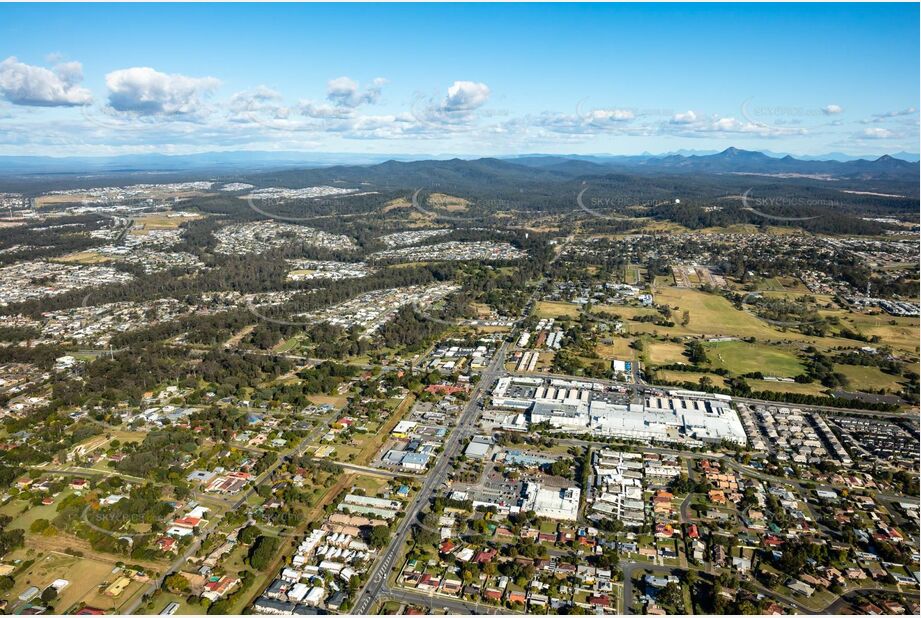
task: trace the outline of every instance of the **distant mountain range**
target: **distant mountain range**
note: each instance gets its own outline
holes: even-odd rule
[[[614,163],[612,162],[646,160],[654,158],[663,158],[675,155],[694,156],[702,156],[720,154],[721,150],[693,150],[684,149],[657,154],[645,152],[638,155],[615,155],[601,154],[591,155],[569,154],[530,154],[511,157],[499,157],[507,159],[516,159],[550,157],[556,157],[590,161],[598,163]],[[867,160],[876,160],[880,155],[850,155],[839,152],[811,155],[800,155],[791,153],[762,150],[761,153],[773,158],[781,158],[790,156],[802,161],[838,161],[842,162],[862,159]],[[918,162],[921,158],[918,154],[901,151],[894,153],[888,153],[891,157],[911,162]]]
[[[870,158],[854,158],[837,152],[821,157],[798,157],[729,148],[721,152],[681,151],[660,155],[552,155],[534,154],[492,159],[569,175],[574,173],[595,174],[619,170],[641,173],[741,173],[844,176],[852,178],[867,175],[874,177],[918,173],[918,155],[903,153]],[[143,154],[106,157],[80,157],[0,156],[0,176],[86,174],[219,172],[223,171],[252,172],[298,168],[323,168],[335,166],[370,166],[391,161],[443,161],[457,158],[435,155],[383,155],[367,154],[248,151],[232,151],[179,155]]]
[[[789,155],[779,158],[755,151],[747,151],[731,147],[719,153],[706,155],[691,155],[675,154],[661,157],[657,156],[615,157],[601,159],[540,156],[522,157],[510,160],[518,164],[572,173],[595,174],[617,171],[640,173],[751,174],[784,177],[826,177],[854,179],[906,179],[918,174],[920,164],[885,155],[873,160],[861,159],[846,161],[825,160],[819,161],[798,159]]]

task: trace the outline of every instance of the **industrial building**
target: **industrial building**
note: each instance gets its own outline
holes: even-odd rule
[[[747,440],[743,425],[729,397],[693,391],[670,390],[665,396],[647,393],[638,401],[623,402],[612,400],[601,383],[555,379],[508,377],[499,380],[493,391],[492,406],[521,413],[505,422],[518,426],[526,421],[529,425],[545,423],[556,429],[576,433],[588,433],[645,441],[652,440],[693,445],[726,442],[745,445]]]

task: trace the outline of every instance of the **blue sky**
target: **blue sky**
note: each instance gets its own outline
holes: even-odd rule
[[[139,152],[180,153],[239,149],[413,154],[630,153],[737,147],[803,154],[838,152],[865,154],[919,150],[919,6],[915,4],[763,5],[546,5],[325,5],[0,5],[0,154],[105,154]]]

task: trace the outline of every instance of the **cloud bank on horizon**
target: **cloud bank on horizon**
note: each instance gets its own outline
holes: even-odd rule
[[[803,153],[834,150],[849,152],[917,150],[919,133],[917,52],[912,58],[893,57],[886,73],[907,85],[870,96],[860,82],[864,69],[852,64],[848,81],[828,81],[832,86],[805,92],[793,86],[764,88],[750,75],[733,75],[731,63],[736,50],[709,51],[713,65],[688,65],[674,70],[695,75],[700,89],[665,88],[659,105],[648,105],[649,81],[631,80],[617,62],[643,67],[644,56],[613,58],[609,70],[580,67],[581,52],[551,65],[536,58],[541,47],[554,41],[534,39],[528,48],[513,54],[522,75],[499,71],[471,52],[465,63],[464,51],[473,41],[458,41],[444,49],[419,44],[418,55],[444,61],[445,68],[425,74],[387,58],[375,63],[372,41],[355,62],[314,59],[311,79],[267,80],[251,67],[261,63],[258,45],[248,50],[251,64],[240,68],[230,61],[201,72],[199,63],[188,61],[188,70],[167,69],[184,63],[171,54],[159,63],[155,50],[143,55],[145,64],[124,62],[118,53],[108,53],[105,40],[86,50],[93,69],[86,70],[77,45],[73,58],[62,56],[39,34],[35,46],[49,46],[37,61],[24,54],[0,55],[0,154],[110,154],[153,151],[175,153],[238,149],[314,150],[368,152],[508,154],[518,152],[595,152],[628,153],[735,145]],[[295,73],[301,59],[293,53],[281,64],[266,55],[264,65]],[[595,77],[570,88],[556,87],[556,80],[564,80],[568,70]],[[359,37],[349,50],[330,49],[327,57],[334,59],[338,51],[352,59],[364,44]],[[809,80],[811,67],[787,66],[788,75]],[[748,62],[766,81],[775,79],[756,57]],[[591,53],[605,57],[605,44],[590,41],[583,46]],[[544,102],[522,90],[548,91]],[[336,70],[350,63],[356,73]],[[648,62],[650,71],[662,63],[657,60]],[[559,38],[570,39],[561,28]],[[828,65],[829,74],[841,71]]]

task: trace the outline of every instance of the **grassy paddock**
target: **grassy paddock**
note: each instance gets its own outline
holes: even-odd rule
[[[663,365],[677,363],[690,363],[685,355],[684,357],[685,346],[677,343],[655,341],[647,341],[645,346],[646,354],[648,361],[651,365]]]
[[[789,377],[794,377],[804,372],[804,367],[794,353],[778,347],[761,344],[752,344],[740,341],[725,342],[706,344],[707,355],[711,363],[715,367],[727,369],[732,375],[740,375],[759,371],[766,376]]]
[[[573,318],[578,317],[580,310],[579,306],[568,302],[550,301],[539,301],[536,307],[536,315],[541,318],[551,318],[568,317]]]

